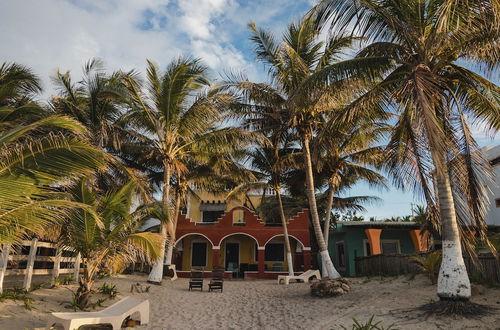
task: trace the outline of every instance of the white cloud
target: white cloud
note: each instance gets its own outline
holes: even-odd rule
[[[252,2],[232,0],[114,0],[101,1],[95,0],[26,0],[20,1],[0,0],[0,45],[0,61],[15,61],[31,67],[44,79],[46,96],[54,92],[49,78],[58,69],[63,71],[70,70],[76,78],[80,75],[83,64],[92,57],[101,57],[109,70],[121,69],[128,70],[135,68],[144,71],[147,57],[163,67],[173,58],[182,54],[200,57],[217,73],[231,68],[245,70],[252,79],[264,79],[262,67],[256,64],[251,53],[246,24],[252,20],[272,29],[283,28],[285,23],[307,9],[307,0],[293,2],[282,0],[256,0]]]

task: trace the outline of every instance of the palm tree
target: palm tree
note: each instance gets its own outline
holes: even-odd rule
[[[227,197],[236,196],[244,191],[245,194],[251,191],[260,190],[264,192],[270,188],[274,191],[278,206],[279,214],[283,230],[289,275],[292,276],[294,275],[291,249],[287,226],[287,216],[286,216],[281,195],[287,172],[286,159],[293,155],[293,148],[287,147],[286,141],[283,147],[273,145],[272,142],[268,142],[269,147],[258,147],[248,153],[248,159],[252,170],[256,178],[261,181],[244,183],[236,187]],[[265,195],[263,192],[262,196],[264,199]]]
[[[40,89],[39,80],[29,69],[16,64],[2,64],[0,70],[0,144],[0,244],[16,243],[26,233],[44,233],[47,224],[62,220],[72,208],[85,206],[77,203],[61,199],[58,192],[62,187],[71,186],[77,180],[98,170],[104,170],[107,156],[89,144],[86,138],[88,131],[75,121],[65,116],[49,116],[41,119],[47,112],[37,104],[33,102],[33,98]]]
[[[322,259],[329,278],[334,279],[340,277],[330,258],[321,228],[315,194],[314,174],[311,156],[310,143],[321,129],[326,130],[334,126],[334,119],[343,115],[342,109],[358,95],[366,86],[366,80],[354,78],[362,74],[370,76],[374,74],[371,69],[372,58],[352,61],[341,61],[344,52],[356,38],[349,36],[330,36],[325,44],[318,40],[318,31],[310,19],[305,19],[296,24],[291,24],[284,35],[281,43],[277,42],[272,34],[256,27],[252,22],[250,27],[257,57],[261,61],[268,66],[272,84],[254,83],[244,80],[237,85],[242,92],[253,100],[254,105],[243,110],[243,115],[255,119],[256,124],[265,126],[267,121],[280,116],[287,122],[289,128],[298,137],[303,149],[304,168],[306,175],[307,193],[313,226]],[[375,107],[370,113],[373,118],[382,112]],[[350,119],[358,118],[359,114],[349,113]]]
[[[92,187],[88,180],[82,180],[69,192],[73,201],[87,205],[87,209],[76,210],[60,224],[58,243],[63,246],[72,248],[75,252],[81,254],[84,271],[79,281],[79,287],[76,297],[78,305],[83,309],[89,306],[89,299],[97,272],[101,270],[109,270],[116,271],[123,270],[126,263],[135,262],[138,258],[156,260],[160,254],[162,237],[156,233],[144,232],[137,232],[141,226],[151,213],[148,208],[139,207],[136,211],[131,208],[134,199],[139,192],[138,186],[132,181],[117,190],[112,190],[99,193]]]
[[[58,71],[52,79],[60,95],[53,96],[50,105],[56,113],[72,117],[84,125],[89,131],[93,132],[92,137],[93,144],[100,148],[110,148],[119,149],[120,143],[120,133],[123,133],[120,128],[116,123],[123,113],[127,99],[127,91],[121,82],[121,75],[129,75],[133,77],[137,74],[133,71],[128,73],[116,72],[108,75],[105,71],[103,63],[100,59],[94,58],[85,63],[83,70],[83,79],[77,82],[74,82],[69,71],[62,73]]]
[[[177,58],[169,64],[165,72],[161,73],[156,65],[148,60],[146,91],[143,91],[139,81],[128,75],[122,78],[131,97],[131,109],[120,119],[125,127],[137,129],[132,141],[122,148],[123,153],[134,155],[136,163],[141,163],[144,169],[151,168],[162,174],[162,202],[167,222],[161,225],[161,234],[164,239],[164,247],[168,237],[169,249],[173,248],[175,237],[176,217],[173,213],[178,203],[172,199],[171,184],[174,177],[179,177],[187,171],[186,163],[192,156],[202,160],[215,151],[227,151],[241,149],[251,134],[231,126],[219,127],[224,117],[224,110],[230,107],[234,99],[233,95],[224,92],[216,86],[210,85],[207,74],[207,68],[196,59],[186,58]],[[161,283],[163,271],[164,249],[153,267],[149,277],[151,283]]]
[[[440,227],[443,241],[443,257],[439,275],[437,292],[441,300],[468,300],[470,296],[470,284],[462,254],[461,240],[466,243],[470,236],[459,223],[474,227],[483,240],[487,240],[484,220],[486,195],[481,181],[488,166],[474,140],[467,123],[466,116],[479,123],[485,123],[491,131],[500,129],[500,88],[480,74],[472,71],[462,64],[469,62],[487,74],[495,72],[500,58],[498,43],[500,27],[499,21],[500,5],[497,1],[473,1],[439,0],[433,1],[393,0],[322,0],[311,13],[320,25],[327,21],[332,22],[330,28],[341,31],[352,27],[371,43],[358,53],[358,58],[381,58],[392,63],[392,67],[385,71],[381,82],[363,97],[361,104],[375,103],[392,105],[399,115],[389,145],[388,167],[399,176],[400,183],[419,188],[425,195],[428,207],[428,218],[440,220]]]
[[[334,196],[340,192],[345,191],[360,181],[364,181],[374,187],[386,187],[386,179],[374,169],[381,167],[384,154],[383,148],[374,145],[388,130],[387,126],[382,124],[376,125],[372,123],[355,125],[348,123],[343,125],[337,125],[335,129],[328,130],[325,134],[317,136],[312,142],[313,148],[313,158],[319,172],[319,181],[324,177],[327,181],[327,202],[323,232],[325,243],[328,246],[331,217],[334,204]],[[361,202],[373,201],[374,197],[362,196],[356,196],[356,201]]]

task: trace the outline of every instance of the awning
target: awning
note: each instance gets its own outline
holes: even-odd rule
[[[226,209],[226,203],[206,203],[202,202],[200,205],[200,211],[225,211]]]

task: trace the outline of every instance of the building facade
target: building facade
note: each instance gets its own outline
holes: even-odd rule
[[[345,222],[338,222],[336,230],[330,233],[329,243],[328,247],[335,266],[340,273],[346,276],[356,276],[355,258],[381,254],[411,254],[427,251],[427,233],[420,235],[420,226],[412,222],[387,222],[347,221]]]
[[[500,146],[493,147],[486,147],[482,149],[487,159],[493,167],[494,176],[492,181],[488,183],[488,187],[490,199],[489,209],[485,218],[486,222],[489,226],[500,227]]]
[[[226,200],[224,194],[217,195],[205,192],[196,192],[196,196],[191,194],[185,210],[179,214],[176,230],[176,240],[173,254],[172,263],[176,265],[177,275],[181,277],[189,276],[190,270],[195,267],[204,269],[209,275],[214,266],[224,266],[227,277],[252,278],[274,278],[287,272],[287,265],[282,227],[279,222],[275,222],[266,224],[252,209],[258,207],[262,194],[255,193],[245,197],[245,200]],[[310,236],[308,220],[308,211],[304,209],[288,220],[288,231],[290,238],[294,271],[299,272],[309,269],[311,264],[311,253]]]

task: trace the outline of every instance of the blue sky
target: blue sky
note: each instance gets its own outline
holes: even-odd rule
[[[44,79],[45,99],[55,92],[49,79],[58,69],[62,71],[70,70],[77,78],[85,61],[93,57],[103,58],[109,70],[120,69],[129,70],[134,68],[144,71],[147,57],[163,67],[174,57],[184,54],[201,57],[217,77],[217,73],[232,69],[245,71],[252,80],[265,80],[265,69],[254,61],[247,26],[248,22],[252,21],[279,34],[288,22],[297,19],[311,7],[312,0],[112,0],[0,0],[0,61],[15,61],[29,66]],[[410,203],[420,203],[410,194],[393,189],[383,192],[370,189],[364,185],[358,185],[351,193],[358,195],[375,194],[384,200],[381,204],[368,207],[365,217],[375,216],[379,218],[410,214]],[[481,127],[475,127],[475,135],[481,146],[500,143],[499,137],[493,140],[485,135]]]

